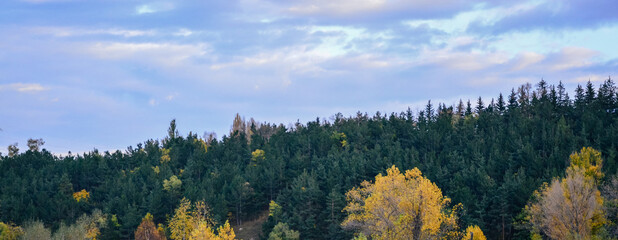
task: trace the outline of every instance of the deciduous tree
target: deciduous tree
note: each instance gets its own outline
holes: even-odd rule
[[[168,181],[168,179],[164,179],[163,184],[163,188],[168,191],[173,193],[178,194],[182,185],[182,181],[177,177],[178,176],[172,175]]]
[[[51,233],[50,229],[46,228],[43,223],[44,222],[38,221],[34,221],[36,222],[31,222],[26,224],[24,230],[24,235],[20,238],[23,240],[50,240],[51,238]]]
[[[600,169],[602,162],[600,152],[590,148],[583,148],[580,152],[571,155],[571,165],[567,170],[566,177],[561,179],[554,179],[550,184],[546,184],[534,193],[533,199],[525,208],[532,226],[534,235],[542,234],[552,239],[591,239],[605,222],[603,210],[603,200],[596,184],[596,177],[600,176]]]
[[[11,223],[6,223],[0,222],[0,239],[13,240],[17,240],[24,233],[22,228]]]
[[[153,216],[149,213],[148,212],[144,218],[143,218],[141,223],[138,227],[135,232],[135,239],[138,240],[161,240],[165,239],[165,235],[162,236],[159,232],[155,225],[153,221]]]
[[[208,224],[208,222],[204,221],[200,221],[195,229],[191,232],[190,240],[231,240],[235,239],[235,234],[233,230],[230,226],[227,220],[224,225],[220,226],[217,230],[217,234],[215,234],[212,228],[212,225]]]
[[[13,143],[15,144],[12,144],[7,147],[8,155],[10,157],[16,156],[19,152],[19,148],[17,147],[18,143]]]
[[[441,190],[433,183],[423,176],[417,168],[402,173],[394,166],[387,170],[387,176],[377,175],[374,183],[366,181],[361,183],[361,187],[355,188],[346,193],[348,204],[344,209],[349,215],[342,224],[345,228],[359,231],[375,239],[426,239],[435,238],[449,233],[441,232],[441,225],[446,224],[454,224],[455,215],[446,213],[445,209],[450,200],[442,195]]]
[[[73,197],[77,202],[86,201],[90,198],[90,193],[84,189],[81,190],[81,191],[73,193]]]
[[[289,228],[288,224],[279,222],[274,228],[273,228],[268,237],[268,240],[296,240],[300,239],[300,234],[299,232]]]
[[[33,139],[31,138],[27,140],[27,145],[30,151],[39,151],[40,147],[46,143],[41,138],[37,139]]]
[[[191,207],[191,203],[187,198],[183,198],[178,208],[174,212],[174,216],[171,218],[168,226],[170,230],[171,234],[170,238],[177,240],[184,240],[189,239],[191,233],[195,227],[194,218],[192,214]]]
[[[465,235],[463,239],[461,240],[486,240],[486,238],[484,234],[480,228],[478,226],[474,225],[475,226],[469,226],[465,231]]]

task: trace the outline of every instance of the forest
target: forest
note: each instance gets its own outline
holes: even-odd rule
[[[246,120],[237,114],[229,134],[219,139],[212,134],[179,133],[173,119],[163,138],[147,140],[123,151],[105,152],[94,150],[83,154],[59,156],[45,150],[43,139],[30,139],[24,150],[15,145],[8,146],[8,155],[0,157],[0,239],[228,239],[241,238],[243,227],[251,223],[260,223],[256,239],[614,239],[618,238],[618,98],[614,81],[608,79],[598,85],[589,82],[576,88],[571,96],[562,84],[551,85],[544,81],[517,87],[492,99],[463,100],[452,106],[429,101],[423,110],[416,112],[408,109],[398,113],[360,113],[347,117],[339,113],[328,119],[285,125]]]

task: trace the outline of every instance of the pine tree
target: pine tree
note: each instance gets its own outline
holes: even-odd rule
[[[479,96],[477,100],[477,105],[475,109],[477,114],[481,114],[485,108],[484,104],[481,97]]]
[[[560,80],[558,87],[557,85],[557,93],[558,105],[562,107],[566,107],[569,105],[570,101],[568,94],[565,89],[563,84]]]
[[[472,114],[472,110],[470,100],[468,100],[466,106],[465,116],[471,116]]]
[[[586,105],[590,106],[594,103],[595,99],[595,90],[593,84],[590,82],[592,81],[588,81],[586,85],[586,88],[584,96],[585,102]]]
[[[502,94],[503,93],[500,93],[498,98],[497,107],[498,110],[501,114],[505,112],[506,110],[506,104],[504,100],[504,98]]]

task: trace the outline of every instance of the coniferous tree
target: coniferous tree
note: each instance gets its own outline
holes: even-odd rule
[[[470,100],[468,100],[466,106],[466,108],[465,115],[468,116],[472,115],[472,110]]]
[[[468,100],[455,106],[432,102],[418,114],[409,110],[399,113],[369,115],[361,112],[349,117],[337,114],[330,121],[322,119],[287,126],[249,121],[236,121],[238,125],[245,124],[245,130],[216,139],[209,136],[201,138],[191,132],[185,136],[179,134],[175,121],[171,122],[167,132],[162,129],[163,140],[147,140],[123,151],[107,152],[93,151],[78,155],[57,156],[41,148],[0,156],[0,221],[26,227],[28,222],[37,219],[54,232],[80,232],[74,223],[84,214],[90,215],[96,209],[103,209],[104,225],[99,226],[99,239],[131,239],[147,212],[153,213],[153,223],[169,223],[184,196],[194,202],[203,199],[214,222],[208,225],[215,235],[219,224],[229,220],[235,225],[257,219],[264,214],[272,199],[281,207],[278,220],[269,219],[264,225],[263,237],[267,237],[277,223],[284,222],[306,239],[350,239],[352,233],[339,227],[345,216],[341,211],[345,192],[393,165],[401,169],[417,168],[455,202],[463,204],[464,211],[458,211],[459,233],[462,238],[464,226],[478,225],[489,239],[529,239],[529,231],[521,225],[524,217],[520,214],[536,188],[556,177],[565,178],[569,155],[584,146],[592,146],[604,154],[603,178],[596,184],[602,186],[615,176],[618,168],[618,151],[617,98],[613,81],[609,79],[599,85],[588,84],[576,90],[574,102],[561,83],[555,86],[547,82],[513,88],[510,94],[486,105],[477,113]],[[598,228],[598,237],[612,236],[610,196],[601,190],[608,222]],[[164,231],[168,226],[158,226],[157,231]],[[191,205],[187,211],[195,211],[197,205]],[[193,221],[192,226],[199,226],[198,221]]]
[[[477,114],[481,114],[485,108],[484,104],[481,97],[479,96],[477,100],[477,105],[475,109]]]
[[[501,114],[505,112],[506,110],[506,104],[503,97],[502,93],[500,93],[498,99],[497,105],[497,109]]]

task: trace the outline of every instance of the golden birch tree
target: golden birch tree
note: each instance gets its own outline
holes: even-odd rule
[[[217,234],[215,234],[212,228],[212,225],[208,224],[208,222],[204,221],[200,221],[195,229],[193,230],[189,239],[192,240],[231,240],[235,239],[235,234],[228,221],[217,229]]]
[[[217,236],[207,222],[201,221],[197,226],[191,233],[190,240],[214,240],[218,239]]]
[[[216,223],[212,218],[208,206],[203,201],[199,201],[192,205],[191,201],[183,197],[179,206],[175,211],[174,215],[170,220],[168,226],[170,230],[172,239],[179,240],[227,240],[235,238],[235,233],[227,221],[224,225],[219,227],[215,235],[214,228]]]
[[[579,153],[571,154],[571,164],[566,173],[566,177],[561,179],[555,179],[549,184],[544,184],[533,196],[533,200],[526,206],[525,210],[528,215],[528,221],[532,224],[533,236],[538,237],[542,234],[552,239],[591,239],[599,228],[605,223],[602,198],[596,184],[602,175],[600,171],[602,160],[599,152],[591,148],[583,148]]]
[[[223,240],[231,240],[235,239],[235,234],[229,223],[229,221],[226,221],[224,225],[220,226],[217,231],[218,237],[218,239]]]
[[[344,228],[355,230],[374,239],[435,239],[443,237],[459,235],[442,230],[449,229],[456,232],[455,214],[448,214],[445,210],[451,199],[443,196],[441,190],[433,183],[422,175],[421,171],[416,168],[406,171],[404,175],[394,166],[387,170],[387,176],[377,175],[374,183],[366,181],[362,183],[360,187],[354,188],[346,193],[348,203],[344,210],[348,215],[342,224]]]
[[[464,240],[486,240],[486,238],[484,234],[480,228],[476,225],[472,226],[469,226],[465,231],[465,235],[463,239]]]
[[[175,211],[174,216],[170,219],[168,227],[169,227],[171,233],[170,238],[177,240],[184,240],[188,239],[195,226],[194,219],[191,209],[191,203],[187,198],[183,198],[179,206]]]

